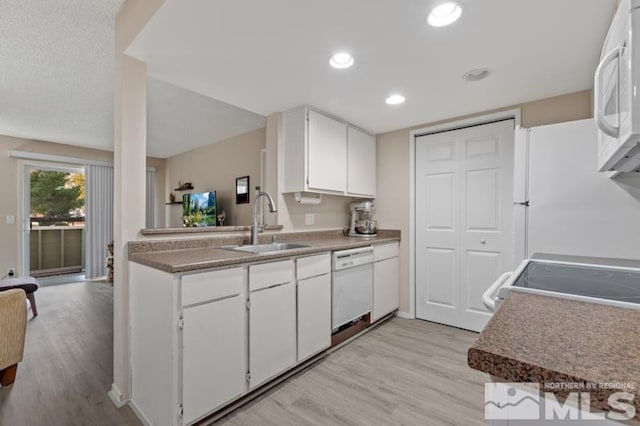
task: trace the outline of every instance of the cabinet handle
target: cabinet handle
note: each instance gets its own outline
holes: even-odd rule
[[[597,67],[594,79],[594,114],[597,127],[606,134],[614,138],[618,138],[619,134],[620,128],[613,125],[608,122],[605,117],[605,103],[603,86],[604,84],[603,78],[604,74],[603,71],[606,66],[616,60],[619,59],[623,52],[624,46],[616,48],[607,54]]]

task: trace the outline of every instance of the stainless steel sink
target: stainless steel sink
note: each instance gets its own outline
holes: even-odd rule
[[[296,249],[309,247],[309,246],[300,244],[284,243],[271,243],[269,244],[245,245],[244,246],[230,247],[227,249],[238,251],[253,253],[264,253],[281,251],[286,250]]]

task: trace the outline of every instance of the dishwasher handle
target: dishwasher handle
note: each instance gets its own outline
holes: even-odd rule
[[[336,258],[341,258],[347,256],[352,256],[364,254],[369,254],[373,252],[373,247],[371,246],[367,246],[365,247],[361,247],[352,249],[342,250],[337,251],[333,252],[333,256]]]
[[[373,253],[373,249],[370,245],[366,247],[337,251],[333,252],[332,257],[332,270],[337,271],[373,263],[374,259]]]

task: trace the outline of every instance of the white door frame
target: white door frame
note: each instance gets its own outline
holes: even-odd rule
[[[409,315],[411,319],[416,319],[416,262],[415,231],[416,227],[415,200],[416,195],[415,191],[416,155],[416,138],[422,136],[438,132],[449,131],[472,126],[486,124],[491,122],[514,118],[515,122],[514,144],[517,139],[518,132],[521,127],[521,109],[518,108],[490,114],[482,115],[466,119],[458,120],[417,129],[410,132],[410,180],[409,184],[410,190],[410,230],[409,234],[410,254],[410,274],[409,278],[410,290],[409,294],[410,298],[409,306],[410,310]],[[525,228],[515,229],[514,244],[520,241],[524,241]],[[526,167],[526,157],[517,156],[514,159],[514,169],[521,167]]]
[[[18,195],[19,199],[17,213],[18,250],[17,263],[17,272],[19,276],[29,276],[30,266],[27,260],[30,259],[30,243],[26,232],[30,227],[27,216],[31,206],[30,199],[30,180],[29,169],[33,169],[53,171],[84,173],[84,165],[78,164],[55,163],[51,162],[18,159]]]

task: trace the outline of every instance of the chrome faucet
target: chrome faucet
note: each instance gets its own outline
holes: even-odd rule
[[[266,192],[260,192],[254,197],[253,210],[252,222],[251,235],[251,244],[253,245],[258,244],[258,231],[259,233],[257,222],[257,208],[258,200],[263,196],[267,197],[269,206],[269,210],[271,213],[278,212],[274,201],[270,194]],[[263,230],[261,228],[260,232]]]

